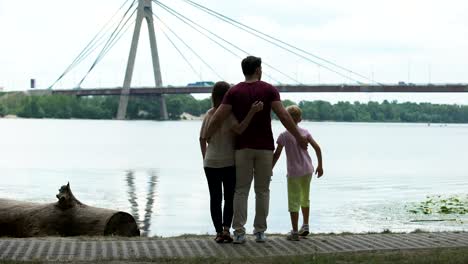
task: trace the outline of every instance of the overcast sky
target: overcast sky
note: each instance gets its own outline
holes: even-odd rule
[[[332,62],[382,83],[395,83],[401,81],[415,83],[468,83],[468,2],[460,0],[435,1],[403,0],[384,1],[376,0],[324,0],[320,1],[310,0],[245,0],[231,1],[195,0],[199,3]],[[47,88],[57,78],[123,4],[125,0],[85,0],[75,1],[53,0],[26,0],[20,1],[0,0],[0,86],[7,90],[20,90],[29,88],[29,78],[36,78],[38,88]],[[256,38],[199,11],[180,0],[159,0],[167,5],[207,28],[251,54],[262,57],[263,61],[290,76],[286,77],[264,65],[265,80],[274,83],[278,82],[294,84],[293,79],[306,84],[354,82]],[[200,80],[216,81],[221,79],[207,67],[159,22],[155,20],[158,45],[164,85],[181,85]],[[240,67],[240,59],[224,50],[171,15],[158,6],[153,5],[153,11],[215,69],[216,73],[229,83],[236,83],[243,78]],[[128,30],[83,82],[82,87],[113,87],[122,85],[133,29],[133,25]],[[334,102],[338,100],[377,100],[388,99],[468,104],[468,94],[424,94],[410,95],[388,94],[284,94],[282,98],[289,98],[297,101],[301,99],[322,99]],[[143,25],[132,86],[154,86],[147,30]],[[74,88],[98,56],[101,45],[62,80],[56,88]],[[195,68],[194,72],[167,39],[162,30],[167,33]],[[128,4],[108,24],[108,32],[101,40],[106,41]],[[345,72],[346,77],[362,81],[366,80]],[[246,56],[241,52],[233,50],[241,57]]]

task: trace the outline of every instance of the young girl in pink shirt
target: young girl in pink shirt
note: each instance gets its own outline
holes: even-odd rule
[[[287,163],[288,206],[290,214],[292,226],[292,230],[287,237],[288,240],[298,241],[300,236],[307,236],[309,233],[309,209],[310,205],[309,198],[310,183],[314,170],[311,158],[306,150],[302,149],[297,143],[294,137],[290,132],[286,131],[281,133],[277,140],[277,147],[274,153],[273,160],[273,167],[279,158],[284,147],[286,151]],[[319,178],[323,175],[321,150],[319,146],[306,129],[297,127],[299,132],[308,139],[309,142],[314,149],[318,160],[318,165],[315,173],[317,174]],[[286,108],[289,113],[297,125],[301,120],[301,110],[298,106],[294,105]],[[299,231],[298,228],[299,208],[301,208],[303,219],[303,225]]]

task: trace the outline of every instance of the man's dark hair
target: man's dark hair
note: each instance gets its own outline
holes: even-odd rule
[[[224,97],[224,96],[229,89],[230,88],[230,84],[227,84],[229,83],[222,81],[218,81],[220,82],[216,82],[213,88],[211,96],[212,98],[213,107],[218,107],[221,103]]]
[[[244,76],[252,76],[255,72],[255,70],[259,67],[261,67],[261,57],[249,56],[244,59],[243,59],[241,63],[242,69]]]

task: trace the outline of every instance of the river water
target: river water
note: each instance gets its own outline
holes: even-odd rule
[[[55,202],[59,187],[69,182],[76,197],[87,205],[123,210],[135,215],[148,235],[169,236],[184,234],[200,234],[213,233],[209,209],[209,196],[198,143],[198,132],[201,121],[170,121],[164,122],[144,121],[41,120],[25,119],[0,119],[0,197],[42,203]],[[468,193],[468,125],[353,123],[326,123],[304,122],[300,126],[308,129],[322,148],[325,174],[321,179],[313,178],[311,188],[311,228],[313,233],[324,232],[379,232],[387,229],[397,232],[406,232],[418,229],[435,231],[450,230],[468,230],[468,218],[463,215],[427,215],[410,213],[409,209],[432,195],[466,197]],[[290,222],[287,210],[286,175],[286,157],[282,157],[275,168],[271,184],[271,196],[268,232],[285,233],[290,230]],[[254,213],[254,197],[252,188],[249,204],[249,217],[246,227],[251,231]],[[274,121],[273,129],[276,138],[283,130],[281,123]],[[316,165],[315,155],[311,147],[310,152]],[[426,220],[451,220],[447,221],[430,221]]]

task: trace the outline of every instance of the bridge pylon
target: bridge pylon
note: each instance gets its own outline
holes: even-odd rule
[[[117,119],[122,120],[126,118],[127,109],[130,91],[130,87],[134,70],[135,60],[139,39],[143,19],[146,20],[149,33],[149,38],[151,50],[154,78],[156,87],[162,87],[162,82],[158,52],[154,27],[152,7],[152,0],[138,0],[139,2],[135,26],[126,71],[125,77],[120,98],[119,106],[117,115]],[[160,107],[161,119],[166,120],[168,119],[168,117],[164,95],[157,95],[160,101]]]

